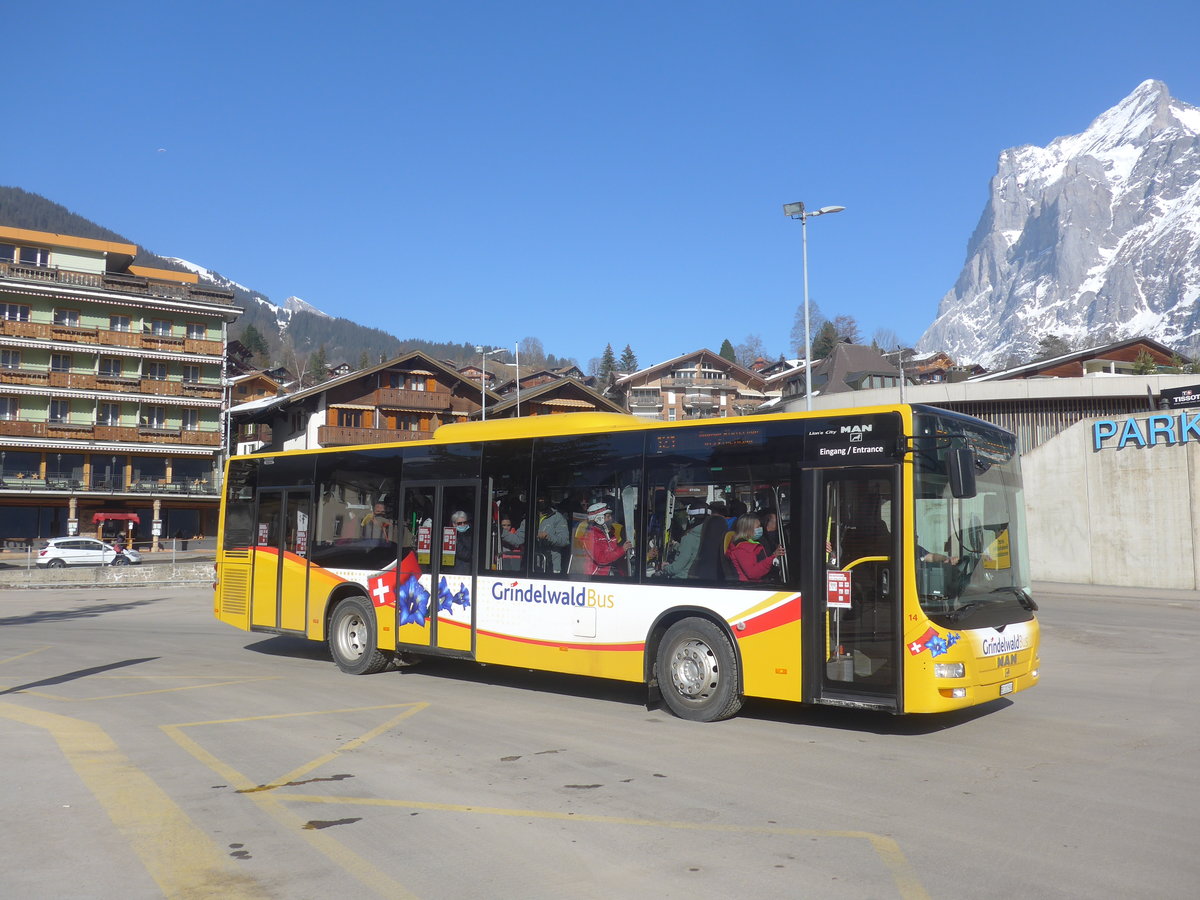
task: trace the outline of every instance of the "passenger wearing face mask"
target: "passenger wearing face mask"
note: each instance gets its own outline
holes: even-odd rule
[[[763,534],[763,527],[758,517],[754,515],[742,515],[736,520],[733,537],[726,554],[741,582],[763,582],[771,572],[774,561],[785,554],[781,547],[768,554],[760,542]]]
[[[470,522],[470,516],[464,511],[460,510],[453,513],[451,517],[451,523],[456,532],[455,562],[450,571],[457,573],[469,573],[472,568],[474,537]]]

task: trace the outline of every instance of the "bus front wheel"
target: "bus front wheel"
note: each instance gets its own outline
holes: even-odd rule
[[[688,720],[707,722],[723,720],[737,712],[742,701],[738,691],[738,664],[735,651],[727,635],[715,624],[705,619],[687,617],[668,628],[659,646],[656,664],[656,676],[663,699],[673,714]]]
[[[333,659],[343,672],[357,675],[374,674],[386,668],[391,659],[391,654],[377,648],[376,621],[373,605],[363,598],[353,597],[341,601],[334,610],[329,628],[329,645]]]

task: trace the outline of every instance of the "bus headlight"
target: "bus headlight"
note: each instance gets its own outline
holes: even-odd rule
[[[957,663],[934,663],[934,675],[938,678],[963,678],[965,675],[965,664],[961,662]]]

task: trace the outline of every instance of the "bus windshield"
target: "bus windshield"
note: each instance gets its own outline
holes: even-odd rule
[[[1020,466],[1014,437],[1006,431],[952,415],[927,411],[915,413],[914,466],[914,522],[918,593],[922,609],[945,628],[995,626],[1029,620],[1036,606],[1030,595],[1030,581]],[[950,446],[967,447],[975,452],[976,495],[965,498],[952,497],[947,459]]]

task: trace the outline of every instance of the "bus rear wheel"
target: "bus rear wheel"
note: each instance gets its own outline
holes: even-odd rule
[[[738,692],[738,660],[730,639],[719,627],[706,619],[686,618],[668,628],[659,646],[656,663],[656,675],[662,697],[672,713],[681,718],[705,722],[717,721],[730,717],[741,708],[742,699]]]
[[[391,662],[392,654],[377,648],[376,621],[374,608],[370,602],[357,596],[341,601],[334,610],[330,624],[328,641],[332,657],[342,672],[358,675],[372,674],[382,671]]]

